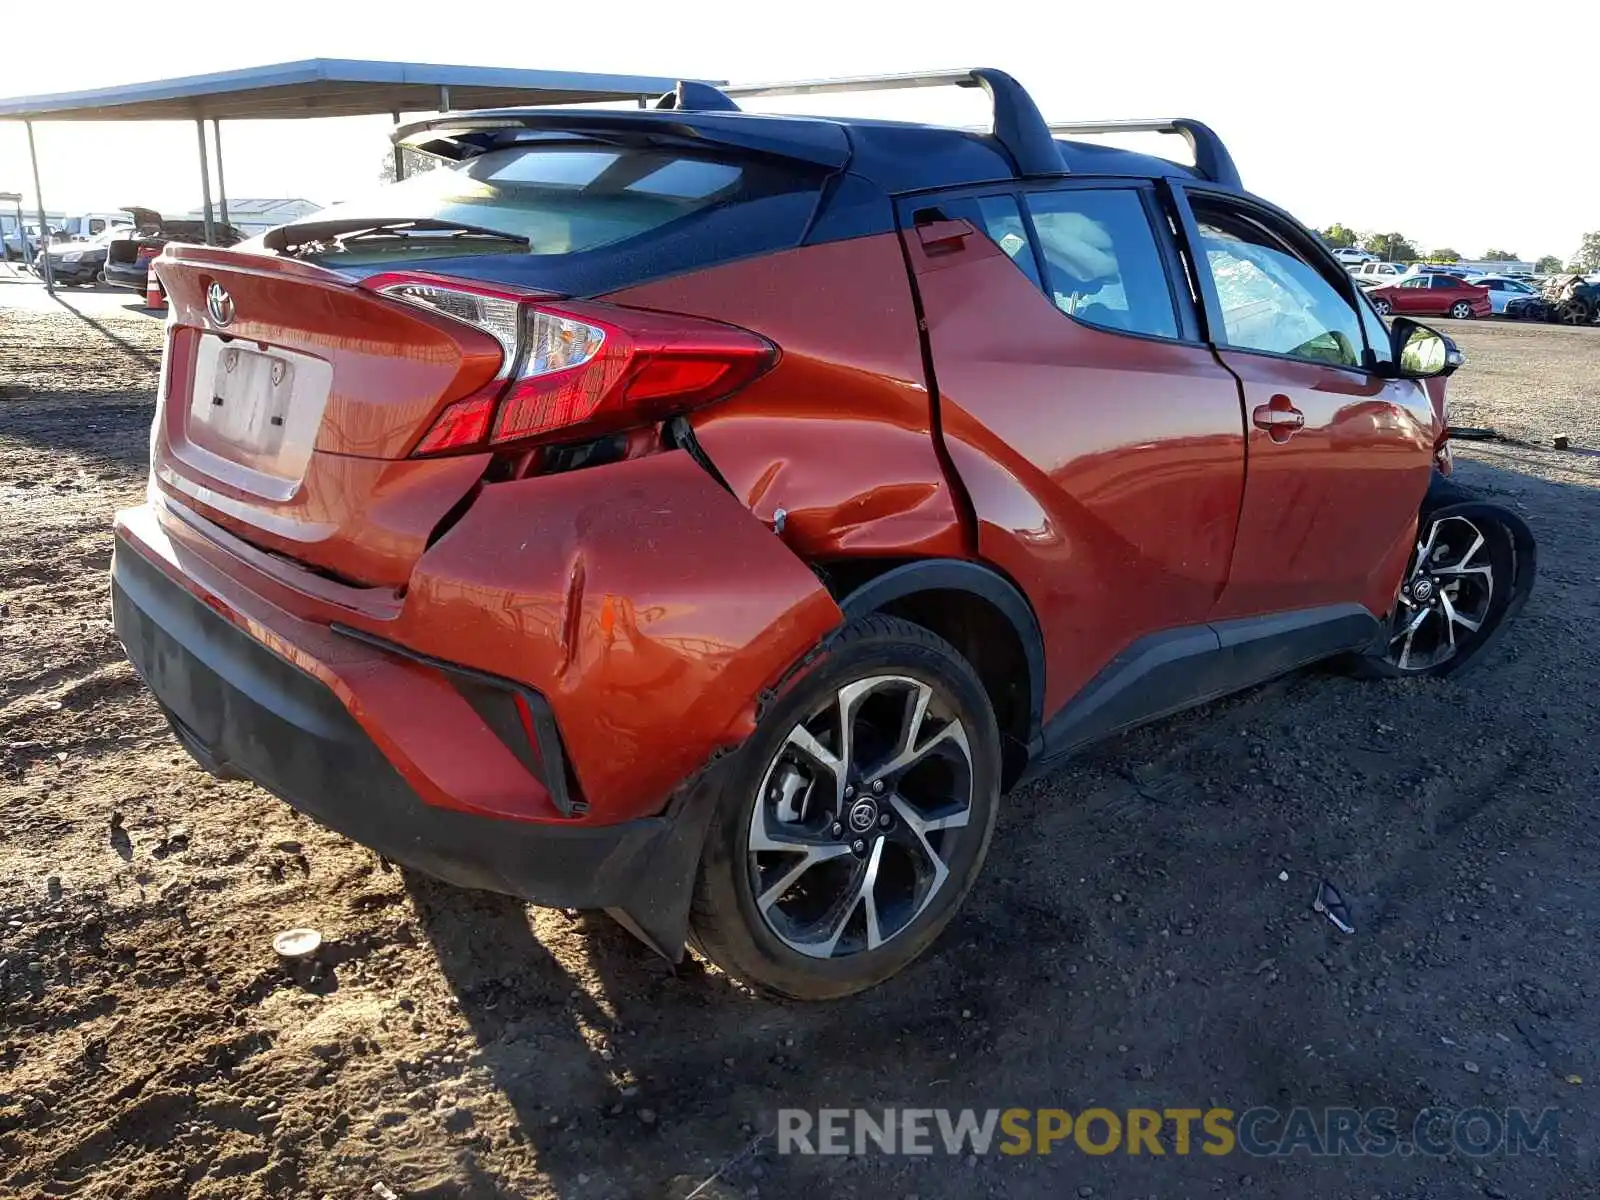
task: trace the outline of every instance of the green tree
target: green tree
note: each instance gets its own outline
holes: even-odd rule
[[[1519,260],[1519,256],[1514,252],[1496,249],[1491,249],[1484,252],[1481,256],[1480,261],[1493,262],[1511,262]]]
[[[1433,250],[1429,257],[1431,261],[1448,264],[1461,261],[1461,254],[1452,248],[1447,247]]]
[[[1321,239],[1329,248],[1336,249],[1358,246],[1361,237],[1356,231],[1345,225],[1335,222],[1326,229],[1318,231]]]
[[[441,164],[441,160],[433,156],[422,154],[407,148],[402,150],[407,179],[417,174],[437,169]],[[385,183],[395,183],[395,166],[392,152],[385,152],[379,175],[380,180]]]
[[[1421,257],[1414,243],[1399,232],[1389,233],[1369,233],[1364,236],[1361,244],[1363,249],[1378,255],[1382,259],[1388,261],[1415,261]]]
[[[1591,272],[1600,271],[1600,229],[1585,234],[1579,249],[1571,266],[1576,270],[1582,272]]]
[[[1537,260],[1535,272],[1542,274],[1552,274],[1561,272],[1563,265],[1562,261],[1557,255],[1546,255]]]

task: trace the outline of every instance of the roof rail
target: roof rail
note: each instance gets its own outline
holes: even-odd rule
[[[805,95],[942,86],[981,87],[988,93],[994,110],[993,135],[1024,176],[1065,174],[1068,170],[1046,122],[1028,92],[1010,75],[991,67],[936,71],[839,77],[809,80],[724,86],[720,90],[729,97],[763,97]]]
[[[1229,187],[1244,190],[1237,169],[1223,141],[1208,125],[1191,118],[1145,119],[1050,123],[1048,127],[1051,134],[1074,135],[1116,134],[1135,132],[1151,132],[1182,135],[1188,142],[1194,155],[1196,171],[1206,179]]]

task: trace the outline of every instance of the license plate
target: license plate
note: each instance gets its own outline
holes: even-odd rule
[[[202,425],[210,438],[253,455],[275,457],[283,445],[295,383],[295,364],[286,358],[237,346],[226,346],[217,355],[207,388],[197,390],[192,400],[190,429],[192,438]]]

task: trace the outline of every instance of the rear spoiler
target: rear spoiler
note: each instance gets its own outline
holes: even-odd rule
[[[394,145],[457,162],[510,142],[526,140],[529,133],[543,135],[543,140],[579,139],[620,144],[670,144],[706,148],[725,148],[804,162],[836,171],[847,165],[852,151],[841,127],[827,122],[777,118],[753,121],[736,112],[665,109],[616,110],[520,108],[447,114],[397,127],[390,136]]]

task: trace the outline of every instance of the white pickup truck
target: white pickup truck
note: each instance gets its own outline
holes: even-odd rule
[[[1394,278],[1409,273],[1410,265],[1383,261],[1362,262],[1359,267],[1352,268],[1351,272],[1361,284],[1383,283],[1392,282]]]

